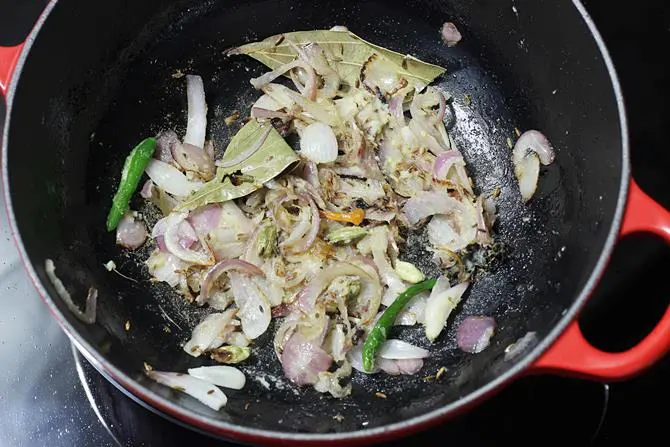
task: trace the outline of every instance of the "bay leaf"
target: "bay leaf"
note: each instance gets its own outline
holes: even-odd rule
[[[279,175],[291,165],[299,160],[298,156],[275,129],[271,128],[270,132],[261,147],[247,159],[233,166],[226,168],[218,167],[214,179],[206,183],[200,188],[184,199],[174,210],[178,211],[191,210],[212,203],[219,203],[245,196],[261,188],[263,184]],[[267,129],[270,124],[262,124],[253,118],[241,128],[231,140],[224,153],[222,161],[234,159],[252,146]],[[230,176],[234,173],[240,173],[249,178],[254,181],[245,181],[237,185],[233,184]]]
[[[395,66],[399,76],[403,77],[419,91],[446,71],[444,68],[424,62],[410,55],[405,55],[370,43],[347,31],[313,30],[286,33],[269,37],[261,41],[243,45],[229,51],[228,54],[244,54],[254,58],[270,68],[275,69],[294,60],[298,55],[289,42],[298,46],[310,43],[317,43],[322,49],[332,68],[336,70],[343,82],[349,86],[354,87],[359,78],[361,69],[365,63],[371,56],[376,55],[390,62]]]

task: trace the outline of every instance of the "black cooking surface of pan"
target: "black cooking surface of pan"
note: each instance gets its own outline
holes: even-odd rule
[[[198,414],[239,425],[271,430],[328,433],[376,427],[419,416],[454,402],[492,382],[517,364],[523,356],[505,361],[504,348],[529,331],[536,331],[539,341],[561,320],[589,279],[605,245],[617,203],[622,170],[620,121],[605,62],[576,8],[568,1],[318,2],[287,0],[236,2],[98,2],[58,1],[32,48],[15,95],[8,144],[19,141],[24,150],[9,152],[9,178],[16,221],[27,253],[45,285],[44,259],[54,259],[58,274],[79,302],[90,285],[99,289],[98,325],[89,326],[69,317],[69,322],[118,369]],[[153,246],[130,253],[117,249],[113,234],[104,231],[104,223],[127,152],[140,140],[169,127],[183,135],[186,119],[185,73],[203,76],[208,106],[208,133],[219,156],[240,124],[226,125],[222,120],[237,109],[244,117],[259,94],[248,81],[268,69],[250,58],[225,56],[224,49],[283,32],[344,26],[366,40],[447,68],[436,84],[453,97],[447,120],[478,190],[489,193],[499,186],[497,237],[507,248],[507,256],[496,270],[480,276],[436,343],[429,346],[421,327],[397,329],[399,336],[432,351],[421,372],[414,376],[354,375],[352,396],[339,400],[288,383],[272,348],[273,327],[254,343],[253,356],[243,367],[248,379],[244,390],[226,392],[230,400],[224,410],[215,413],[189,397],[152,383],[141,375],[144,362],[160,370],[179,371],[204,363],[181,351],[194,325],[210,310],[189,305],[166,284],[153,284],[143,263]],[[507,140],[515,138],[515,130],[541,129],[557,149],[556,162],[542,170],[537,191],[529,205],[521,204]],[[455,345],[455,327],[466,315],[493,315],[499,327],[490,347],[478,355],[464,354]],[[444,21],[456,22],[464,38],[455,48],[447,48],[440,40],[439,29]],[[404,255],[414,261],[427,258],[416,235]],[[130,206],[155,220],[152,210],[137,200]],[[103,265],[110,260],[133,282],[105,269]],[[66,13],[78,15],[77,26],[64,26]],[[441,380],[423,380],[445,366]],[[51,47],[67,49],[49,56]]]

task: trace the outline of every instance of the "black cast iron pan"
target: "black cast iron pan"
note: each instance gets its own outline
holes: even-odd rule
[[[634,185],[629,188],[628,148],[623,102],[612,64],[590,19],[577,1],[376,1],[346,2],[286,0],[246,1],[108,1],[52,0],[25,44],[0,51],[0,83],[7,96],[8,112],[3,134],[3,184],[11,222],[21,254],[40,294],[73,341],[103,374],[136,399],[178,421],[211,434],[247,442],[294,444],[301,442],[369,442],[408,433],[466,409],[522,373],[551,370],[604,379],[626,378],[649,365],[669,350],[670,312],[641,344],[624,354],[606,354],[587,345],[574,319],[598,281],[620,232],[653,231],[670,239],[670,216]],[[141,372],[144,361],[160,369],[178,371],[203,363],[184,354],[180,346],[205,311],[188,305],[167,287],[150,284],[140,261],[147,253],[123,254],[115,247],[113,236],[104,231],[104,222],[125,156],[136,142],[164,128],[184,131],[186,108],[185,81],[172,76],[177,70],[201,75],[205,81],[210,135],[220,152],[233,132],[222,121],[233,110],[247,110],[257,95],[247,81],[265,69],[247,58],[228,58],[224,49],[286,31],[326,28],[342,24],[369,41],[447,67],[447,74],[436,81],[453,95],[453,134],[462,149],[477,187],[484,192],[500,186],[498,238],[510,247],[509,255],[496,271],[479,278],[432,352],[422,374],[409,377],[355,377],[353,396],[339,401],[287,383],[269,345],[245,366],[249,384],[240,392],[230,392],[228,405],[220,412],[211,411],[191,398],[148,381]],[[542,170],[538,191],[528,206],[521,205],[506,142],[516,129],[541,129],[557,149],[556,163]],[[56,295],[44,272],[44,259],[53,258],[61,278],[77,298],[93,285],[100,291],[97,323],[89,326],[75,319]],[[462,354],[454,344],[454,329],[463,317],[474,314],[495,316],[499,328],[490,348],[477,355]],[[504,348],[531,330],[537,332],[537,342],[513,360],[504,360]],[[465,38],[453,49],[442,45],[438,31],[444,21],[455,21]],[[110,259],[136,283],[110,273],[102,266]],[[404,337],[425,345],[419,329],[404,329]],[[438,382],[421,380],[444,365],[446,372]],[[421,244],[411,244],[411,256],[422,257]],[[257,344],[270,344],[269,334]]]

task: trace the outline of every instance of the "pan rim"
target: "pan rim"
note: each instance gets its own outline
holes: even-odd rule
[[[50,0],[26,40],[6,95],[6,114],[2,138],[2,185],[9,225],[22,262],[36,290],[52,315],[74,344],[99,372],[122,391],[145,406],[199,431],[243,442],[274,443],[278,441],[299,442],[338,443],[344,441],[364,443],[408,434],[437,423],[465,408],[470,407],[497,391],[527,370],[552,345],[575,318],[594,290],[610,259],[619,234],[627,201],[630,177],[630,162],[628,128],[622,91],[611,57],[599,32],[580,0],[571,0],[595,41],[608,73],[617,105],[621,135],[621,157],[622,163],[617,203],[606,240],[588,280],[572,304],[561,318],[535,348],[507,371],[471,393],[449,404],[410,419],[373,428],[327,434],[286,432],[241,426],[195,413],[159,395],[138,382],[106,360],[101,353],[83,338],[69,322],[40,281],[22,242],[13,209],[9,185],[8,164],[8,140],[13,100],[23,67],[32,46],[44,23],[59,0]]]

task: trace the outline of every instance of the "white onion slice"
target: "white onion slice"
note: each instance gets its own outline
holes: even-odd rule
[[[201,379],[219,386],[238,390],[243,388],[246,381],[244,373],[235,367],[222,365],[218,366],[202,367],[188,369],[188,374],[199,379]]]
[[[158,160],[152,159],[147,166],[145,172],[157,186],[166,192],[173,195],[183,197],[188,195],[198,188],[202,184],[189,181],[183,173],[170,164]]]
[[[211,265],[215,263],[215,258],[208,245],[201,239],[202,250],[192,250],[184,247],[181,242],[183,238],[183,225],[188,225],[195,235],[195,232],[187,221],[182,219],[168,226],[164,235],[164,242],[167,250],[184,261],[200,265]]]
[[[393,360],[404,359],[417,359],[429,357],[430,354],[428,350],[418,347],[399,339],[389,339],[383,343],[378,352],[379,357]]]
[[[316,344],[306,340],[299,333],[295,333],[284,345],[283,351],[281,355],[281,362],[285,375],[292,381],[298,385],[302,385],[313,384],[317,381],[319,373],[326,372],[332,363],[332,357],[328,354]]]
[[[264,272],[254,265],[245,261],[238,259],[224,259],[211,267],[203,277],[200,292],[200,299],[203,303],[211,298],[211,297],[214,284],[222,274],[228,271],[235,270],[248,274],[264,276]]]
[[[432,342],[434,342],[446,325],[449,316],[461,300],[462,296],[469,286],[469,282],[464,282],[448,289],[441,293],[430,296],[426,304],[425,327],[425,332],[428,339]]]
[[[361,290],[357,298],[361,307],[365,309],[362,313],[361,318],[363,322],[368,321],[373,318],[377,314],[381,301],[381,289],[378,278],[373,278],[371,274],[361,268],[348,263],[336,263],[324,269],[316,276],[312,280],[299,294],[297,298],[299,307],[305,312],[311,312],[314,308],[318,298],[325,288],[329,286],[334,279],[341,276],[358,276],[361,281]]]
[[[453,252],[460,251],[476,240],[477,232],[475,208],[472,206],[472,213],[468,207],[466,212],[459,213],[452,216],[442,215],[433,216],[427,227],[429,240],[432,245],[439,249],[447,249]]]
[[[329,163],[335,161],[338,153],[338,145],[336,137],[331,127],[326,124],[320,122],[316,122],[304,128],[300,136],[300,154],[310,160],[318,164],[323,163]]]
[[[221,346],[224,342],[228,333],[232,332],[236,328],[232,324],[233,318],[238,310],[233,309],[218,313],[208,314],[193,330],[190,340],[184,345],[183,350],[190,355],[194,357],[198,357],[203,353]]]
[[[377,362],[380,369],[390,375],[412,375],[417,373],[423,366],[423,359],[412,358],[410,359],[399,359],[395,360],[380,358]]]
[[[461,209],[461,202],[448,195],[447,191],[421,191],[415,196],[407,200],[402,211],[410,224],[415,225],[423,219],[435,214],[447,214]]]
[[[202,78],[196,75],[186,75],[187,87],[188,117],[186,134],[184,138],[183,142],[200,148],[204,148],[207,122],[207,107],[205,97],[204,86]]]
[[[222,209],[219,204],[211,204],[199,208],[191,212],[187,220],[191,223],[197,234],[204,235],[208,233],[218,226],[221,219]]]
[[[211,383],[187,374],[172,372],[154,371],[144,371],[148,377],[157,382],[178,391],[181,391],[193,397],[214,410],[217,411],[227,403],[227,397],[220,389]]]
[[[165,248],[165,251],[154,252],[145,263],[149,266],[149,271],[156,280],[165,282],[174,287],[178,285],[182,277],[181,271],[190,265],[170,253]],[[161,246],[161,241],[164,240],[163,235],[156,238],[157,245]]]
[[[256,339],[266,331],[271,321],[271,306],[255,284],[249,279],[238,273],[231,272],[228,275],[232,291],[235,298],[235,303],[239,309],[238,316],[242,324],[242,328],[245,335],[250,339]]]
[[[555,155],[553,147],[544,135],[538,131],[534,130],[530,130],[523,133],[517,141],[514,147],[512,157],[515,175],[518,181],[522,199],[524,203],[528,202],[534,194],[536,189],[539,176],[539,169],[540,163],[547,165],[552,163],[555,159]]]
[[[252,108],[257,108],[275,112],[281,110],[283,107],[267,94],[262,94],[259,98],[253,105]]]
[[[85,310],[83,312],[73,303],[71,296],[60,279],[55,275],[55,265],[51,259],[45,259],[45,270],[48,277],[54,286],[57,293],[65,303],[69,310],[80,320],[85,323],[90,324],[94,324],[96,319],[97,299],[98,291],[92,287],[89,289],[85,305]]]
[[[530,346],[537,342],[538,339],[536,331],[530,331],[513,343],[506,347],[505,351],[504,360],[507,361],[511,360],[515,358],[526,351]]]

